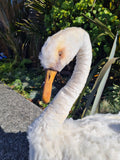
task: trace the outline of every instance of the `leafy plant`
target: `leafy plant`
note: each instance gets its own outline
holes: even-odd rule
[[[23,59],[20,64],[21,69],[22,68],[26,68],[28,65],[30,67],[32,65],[32,61],[29,59]]]
[[[27,0],[25,4],[26,7],[31,10],[32,16],[31,15],[29,19],[24,19],[23,23],[19,23],[17,24],[21,26],[21,30],[26,32],[33,37],[32,44],[35,42],[36,47],[34,47],[35,52],[39,53],[38,52],[37,48],[42,45],[45,39],[50,35],[56,32],[61,29],[63,29],[67,27],[75,26],[82,27],[88,31],[91,37],[92,43],[93,43],[93,47],[94,63],[97,64],[97,63],[100,59],[104,58],[109,55],[110,50],[112,43],[112,39],[114,39],[114,34],[119,27],[120,25],[120,21],[118,17],[118,15],[113,14],[109,9],[104,7],[102,3],[99,3],[99,1],[93,1],[85,0],[77,1],[69,0],[71,1],[65,0],[60,1],[62,0],[55,1],[51,0],[47,1],[41,0]],[[117,55],[119,55],[119,48],[116,54]],[[110,36],[111,38],[108,37]]]
[[[103,95],[104,96],[104,100],[102,101],[101,101],[99,109],[99,112],[104,113],[118,113],[120,110],[120,86],[114,84],[113,86],[107,88]]]
[[[15,0],[12,4],[11,2],[13,1],[7,0],[4,1],[0,0],[0,18],[1,22],[0,29],[0,42],[1,40],[5,47],[6,45],[8,49],[12,51],[12,52],[11,56],[13,54],[12,58],[14,58],[14,60],[13,64],[14,64],[18,63],[20,59],[23,55],[24,51],[24,41],[23,37],[25,37],[25,36],[18,34],[17,29],[18,29],[15,24],[17,19],[18,20],[19,20],[26,15],[26,12],[24,10],[24,0],[23,1],[19,3],[16,1]],[[4,48],[3,49],[4,51]]]
[[[26,98],[35,103],[39,105],[42,105],[42,103],[39,104],[38,102],[41,101],[42,90],[42,86],[44,79],[44,74],[43,70],[42,70],[38,68],[26,67],[26,65],[30,65],[28,64],[32,62],[31,61],[26,59],[20,62],[22,63],[14,69],[15,70],[11,69],[12,60],[11,62],[8,60],[0,61],[0,81],[7,84],[8,85],[13,89],[20,93],[21,94]],[[21,66],[22,64],[22,68]]]
[[[46,10],[48,5],[46,4],[49,2],[42,0],[28,0],[23,4],[25,4],[25,8],[29,11],[29,17],[25,19],[25,18],[20,21],[21,22],[16,22],[16,24],[19,28],[19,32],[21,33],[25,33],[27,35],[26,42],[27,45],[29,49],[29,57],[33,57],[37,64],[37,61],[40,48],[43,44],[43,40],[46,36],[44,24],[44,15],[43,15]]]
[[[20,93],[22,90],[22,83],[20,79],[16,79],[12,84],[14,89],[18,90]]]
[[[48,14],[45,14],[45,20],[44,18],[47,33],[50,35],[56,32],[61,29],[63,29],[67,27],[76,26],[81,27],[85,29],[90,33],[91,39],[93,43],[93,47],[94,61],[97,63],[99,59],[101,59],[109,55],[110,50],[112,43],[112,39],[114,39],[114,34],[117,30],[120,25],[120,21],[118,17],[118,15],[114,15],[109,9],[104,7],[101,3],[96,2],[93,8],[93,1],[86,0],[84,1],[82,0],[77,2],[72,0],[68,1],[66,0],[60,1],[60,0],[56,2],[55,2]],[[109,35],[113,38],[111,39],[107,36],[109,31]],[[89,22],[88,18],[92,20],[94,21]],[[97,41],[96,39],[97,36]],[[115,53],[118,54],[120,53]]]
[[[92,107],[91,114],[95,114],[96,110],[98,105],[103,91],[107,80],[108,78],[109,73],[111,68],[111,64],[108,69],[106,71],[105,75],[103,77],[103,79],[102,79],[97,92],[94,102]],[[109,61],[113,58],[115,54],[117,41],[118,36],[118,32],[116,35],[116,37],[114,41],[113,46],[111,50],[111,52],[109,57]]]

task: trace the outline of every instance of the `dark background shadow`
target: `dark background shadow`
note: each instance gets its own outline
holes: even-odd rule
[[[9,133],[5,133],[3,129],[0,126],[0,160],[28,160],[28,153],[29,149],[28,149],[29,147],[28,146],[27,133],[25,132]]]

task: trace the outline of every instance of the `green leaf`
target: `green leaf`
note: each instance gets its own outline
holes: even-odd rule
[[[117,58],[113,58],[115,54],[117,42],[118,33],[117,33],[112,47],[108,62],[107,62],[101,71],[99,76],[95,83],[94,87],[93,85],[93,90],[96,88],[98,88],[96,96],[93,104],[92,109],[90,114],[95,114],[97,108],[101,97],[103,91],[107,80],[108,78],[109,73],[111,68],[111,66],[115,61]],[[98,87],[99,85],[99,89]]]
[[[100,73],[100,74],[95,83],[89,96],[88,97],[87,103],[86,103],[84,115],[81,116],[85,116],[86,113],[88,108],[91,104],[93,100],[99,86],[102,79],[105,75],[107,71],[111,65],[113,63],[114,63],[117,58],[112,58],[114,59],[108,60],[108,61],[104,66]],[[95,107],[97,107],[96,105]]]
[[[88,17],[84,14],[81,14],[91,22],[98,26],[99,27],[103,30],[105,30],[103,31],[113,39],[115,38],[115,35],[110,31],[108,27],[104,25],[101,21],[96,18],[94,20]]]

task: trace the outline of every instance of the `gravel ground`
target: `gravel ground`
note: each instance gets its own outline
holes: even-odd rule
[[[0,160],[28,160],[28,147],[27,134],[26,132],[28,127],[34,119],[40,115],[41,111],[37,106],[30,102],[20,95],[11,89],[7,86],[6,86],[1,83],[0,84]]]

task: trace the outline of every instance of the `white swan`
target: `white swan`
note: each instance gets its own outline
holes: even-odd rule
[[[104,115],[98,114],[93,116],[89,116],[80,120],[66,119],[72,106],[76,99],[79,95],[83,88],[85,84],[90,68],[92,56],[92,51],[91,44],[88,33],[84,30],[80,28],[73,27],[60,31],[47,39],[47,40],[42,48],[40,56],[41,62],[45,69],[46,68],[54,71],[47,71],[46,82],[44,89],[43,98],[45,102],[49,102],[53,77],[55,77],[56,71],[61,71],[64,67],[67,64],[77,55],[75,68],[71,78],[66,85],[66,86],[61,89],[54,99],[48,106],[44,112],[33,122],[29,128],[28,132],[29,148],[29,159],[32,160],[120,160],[120,115],[114,115],[110,114]]]

